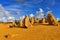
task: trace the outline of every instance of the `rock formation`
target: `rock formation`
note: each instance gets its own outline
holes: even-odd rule
[[[43,24],[47,23],[45,21],[47,20],[44,18],[42,18],[41,23]]]
[[[50,25],[58,25],[58,23],[54,16],[52,15],[54,14],[49,13],[47,16],[47,20]]]
[[[31,20],[31,24],[34,24],[35,20],[34,16],[33,18],[32,16],[30,22]]]
[[[23,27],[23,23],[21,18],[19,21],[19,26],[22,27]]]
[[[32,27],[32,24],[31,24],[28,16],[26,15],[25,14],[24,22],[24,26],[27,27]]]
[[[39,23],[39,19],[35,19],[35,23]]]
[[[13,23],[9,26],[10,28],[17,27],[17,24],[15,22],[11,22]]]

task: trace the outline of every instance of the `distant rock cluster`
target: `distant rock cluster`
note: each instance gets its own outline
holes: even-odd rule
[[[17,25],[14,21],[13,23],[14,24],[9,27],[19,27],[24,28],[33,27],[34,22],[35,23],[39,23],[43,24],[48,23],[50,25],[58,25],[58,21],[57,21],[52,13],[49,13],[47,16],[47,18],[42,18],[42,20],[40,20],[34,17],[29,18],[28,15],[25,15],[25,17],[22,21],[22,19],[20,19]]]

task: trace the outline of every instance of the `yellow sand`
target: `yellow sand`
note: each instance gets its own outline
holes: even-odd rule
[[[34,24],[33,27],[25,28],[9,28],[9,25],[11,24],[6,24],[0,23],[0,40],[60,40],[60,25],[58,26],[49,25],[45,24]],[[4,36],[8,35],[8,37],[6,37]]]

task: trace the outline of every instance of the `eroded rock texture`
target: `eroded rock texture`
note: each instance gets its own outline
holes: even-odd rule
[[[24,26],[27,27],[32,27],[32,24],[31,24],[28,16],[26,15],[25,14],[24,22]]]
[[[47,20],[50,25],[58,25],[58,23],[53,14],[51,13],[50,12],[47,16]]]

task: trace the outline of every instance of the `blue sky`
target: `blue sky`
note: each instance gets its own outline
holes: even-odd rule
[[[60,0],[0,0],[0,4],[5,8],[5,11],[6,9],[9,13],[10,11],[10,15],[11,14],[18,18],[18,17],[22,16],[26,14],[30,15],[31,13],[35,15],[36,15],[36,11],[39,11],[39,8],[42,8],[44,11],[44,13],[45,15],[48,10],[51,10],[56,18],[60,18]]]

